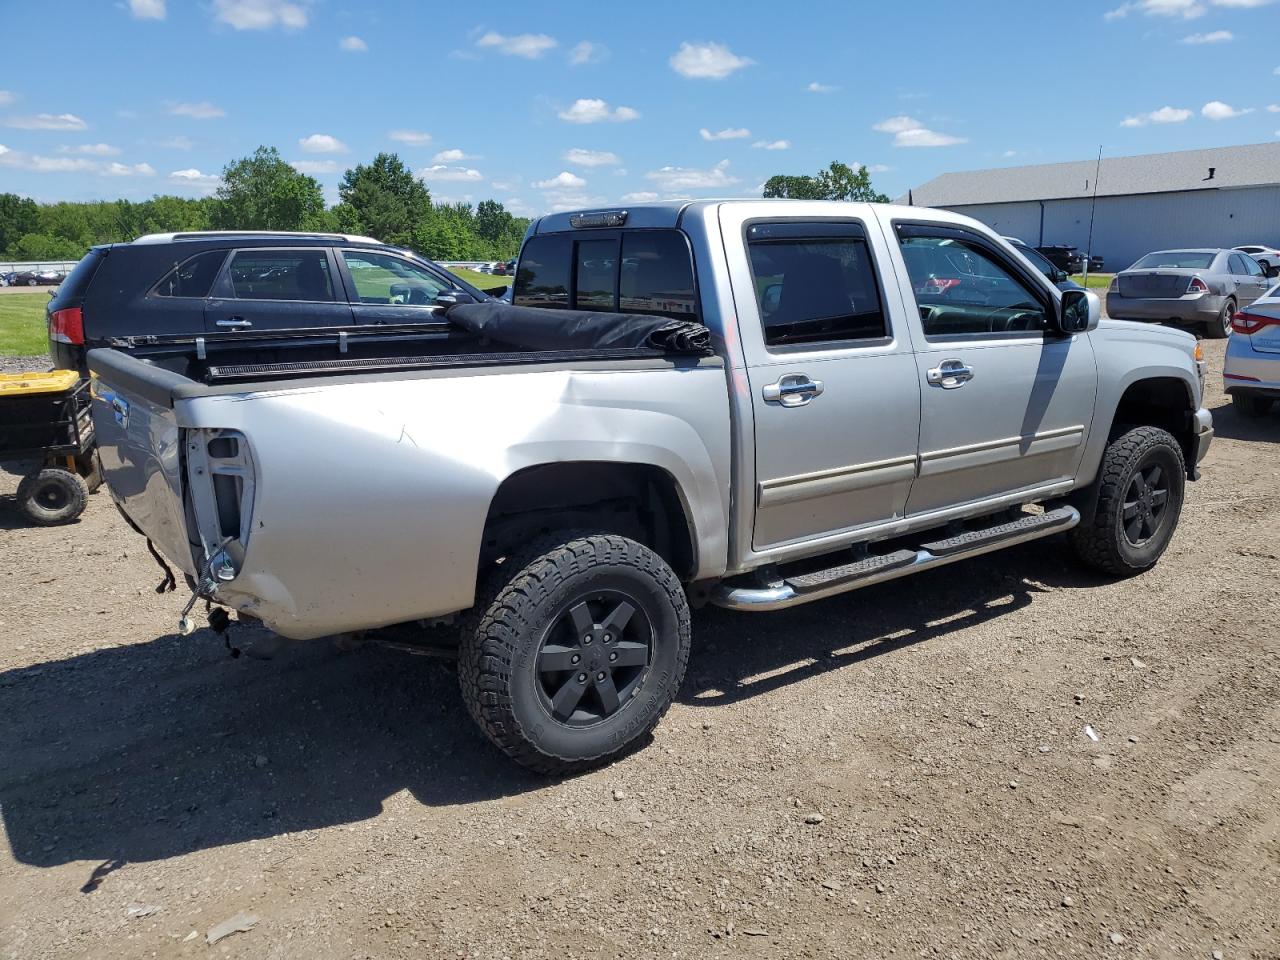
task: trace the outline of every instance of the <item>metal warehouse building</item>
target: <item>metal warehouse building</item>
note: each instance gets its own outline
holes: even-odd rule
[[[1094,179],[1097,171],[1097,197],[1093,228],[1092,254],[1104,256],[1107,271],[1121,270],[1152,250],[1182,247],[1228,247],[1251,243],[1280,246],[1280,142],[1127,157],[1094,160],[943,174],[911,192],[907,199],[917,205],[946,208],[978,219],[1004,235],[1017,237],[1031,245],[1066,244],[1087,250]]]

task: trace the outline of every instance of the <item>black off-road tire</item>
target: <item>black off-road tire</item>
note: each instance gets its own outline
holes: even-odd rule
[[[1264,416],[1271,410],[1274,402],[1272,398],[1247,393],[1235,392],[1231,394],[1232,408],[1242,418],[1252,419]]]
[[[1153,567],[1167,547],[1176,528],[1185,493],[1186,471],[1184,455],[1176,439],[1165,430],[1149,425],[1129,429],[1112,439],[1106,449],[1097,479],[1097,503],[1092,522],[1083,522],[1069,533],[1069,540],[1080,560],[1099,571],[1116,576],[1132,576]],[[1126,532],[1125,504],[1137,473],[1148,470],[1153,465],[1159,465],[1167,492],[1159,525],[1146,540],[1136,543]]]
[[[1234,300],[1228,299],[1224,304],[1217,320],[1205,323],[1207,339],[1227,339],[1231,334],[1231,319],[1236,311],[1236,305]]]
[[[46,468],[27,475],[20,483],[17,492],[17,500],[23,513],[32,524],[47,526],[69,523],[81,515],[86,507],[89,494],[84,480],[77,474],[64,469]]]
[[[653,550],[625,537],[608,534],[563,533],[542,539],[498,565],[482,585],[471,613],[463,621],[457,669],[464,703],[481,729],[498,748],[522,765],[544,775],[567,776],[602,765],[627,752],[649,734],[670,706],[684,678],[691,646],[690,614],[684,590],[674,571]],[[563,651],[561,643],[572,611],[584,603],[603,603],[603,598],[624,597],[635,609],[631,619],[647,628],[650,643],[647,663],[633,676],[631,692],[608,714],[603,694],[598,695],[600,719],[556,718],[548,695],[547,678],[561,676],[546,671],[541,658],[550,646]],[[607,649],[598,643],[589,656],[607,655]]]

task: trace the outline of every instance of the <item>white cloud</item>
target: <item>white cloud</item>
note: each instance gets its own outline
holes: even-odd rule
[[[1104,14],[1104,19],[1113,20],[1125,17],[1131,12],[1138,11],[1146,15],[1193,19],[1203,15],[1207,11],[1201,0],[1131,0]]]
[[[138,19],[156,19],[163,20],[166,16],[166,5],[165,0],[129,0],[129,8],[132,16]]]
[[[70,113],[56,114],[41,113],[33,116],[26,116],[12,117],[5,122],[7,126],[20,129],[45,130],[81,130],[86,129],[87,125],[83,119]]]
[[[646,179],[654,181],[663,192],[668,193],[681,191],[698,190],[732,186],[739,182],[739,178],[734,177],[728,173],[729,159],[724,159],[709,169],[702,169],[667,166],[645,174]]]
[[[128,165],[117,162],[111,162],[101,169],[102,174],[113,176],[153,176],[157,173],[154,168],[144,162]]]
[[[170,107],[169,112],[174,115],[189,117],[195,119],[211,119],[225,116],[225,110],[207,101],[189,103],[176,103]]]
[[[828,93],[836,91],[838,86],[823,84],[815,81],[808,84],[806,89],[810,92],[817,93]]]
[[[939,147],[967,142],[965,138],[958,137],[934,131],[923,126],[921,122],[907,115],[898,115],[875,124],[872,129],[882,132],[894,134],[893,145],[899,147]]]
[[[299,139],[298,144],[303,151],[310,153],[344,153],[349,152],[346,144],[331,135],[316,133],[304,138]]]
[[[16,94],[8,90],[0,89],[0,106],[6,106],[13,103],[17,98]],[[1279,67],[1277,72],[1280,72],[1280,68]]]
[[[205,174],[194,167],[180,170],[172,171],[168,176],[169,181],[178,185],[183,185],[195,188],[202,192],[210,192],[221,184],[220,176],[213,174]]]
[[[1270,104],[1265,107],[1266,112],[1271,113],[1280,113],[1280,104]]]
[[[338,162],[333,160],[301,160],[289,162],[291,166],[300,173],[314,175],[338,172],[339,166]]]
[[[869,173],[881,173],[890,171],[892,169],[890,166],[883,164],[873,164],[871,165],[859,165],[865,167]]]
[[[518,191],[522,178],[518,177],[506,180],[497,180],[491,181],[491,187],[496,191],[511,193],[510,192]]]
[[[586,186],[586,180],[568,171],[563,171],[554,177],[545,180],[533,182],[532,186],[537,189],[551,190],[579,189]]]
[[[569,63],[574,66],[600,62],[608,57],[608,50],[603,45],[589,41],[583,40],[578,43],[570,50]]]
[[[714,141],[749,138],[751,134],[749,129],[745,128],[728,128],[713,132],[706,128],[701,128],[699,132],[702,139],[706,141]]]
[[[1001,154],[1002,158],[1011,158],[1017,156],[1017,151],[1012,149],[1008,149]]]
[[[66,154],[74,154],[100,156],[115,156],[121,153],[120,148],[103,143],[64,146],[58,147],[58,152]]]
[[[661,197],[659,193],[648,191],[640,191],[625,194],[620,198],[622,202],[645,202],[656,201]]]
[[[460,149],[455,148],[453,149],[448,149],[437,152],[432,159],[433,164],[443,164],[456,163],[464,160],[475,159],[475,156],[466,153]]]
[[[1151,112],[1127,117],[1122,121],[1121,126],[1126,127],[1137,127],[1144,126],[1149,123],[1164,124],[1184,122],[1192,116],[1192,111],[1188,109],[1165,106]]]
[[[395,130],[389,133],[389,138],[395,141],[404,143],[415,146],[421,146],[430,142],[432,138],[430,134],[424,132],[409,130]]]
[[[762,149],[770,151],[777,151],[789,149],[791,145],[790,141],[785,139],[772,140],[774,141],[760,140],[752,144],[753,148]]]
[[[587,167],[594,167],[616,165],[620,163],[620,159],[616,154],[606,151],[596,151],[579,148],[570,148],[562,155],[564,160],[573,165]]]
[[[306,2],[296,3],[285,0],[212,0],[215,20],[229,25],[237,30],[264,30],[279,26],[288,29],[299,29],[306,26],[308,21]]]
[[[1231,8],[1255,8],[1268,5],[1277,1],[1275,0],[1210,0],[1215,6]]]
[[[453,167],[443,164],[434,164],[419,171],[418,176],[423,179],[438,182],[472,182],[482,180],[483,176],[479,171],[473,168]]]
[[[352,35],[341,38],[339,42],[339,48],[344,51],[349,52],[367,52],[368,47],[365,41],[357,36]]]
[[[570,107],[559,112],[559,117],[567,122],[585,124],[607,121],[614,122],[625,122],[639,118],[639,113],[630,107],[622,106],[612,110],[606,100],[585,98],[576,100]]]
[[[100,165],[99,161],[78,157],[50,157],[30,154],[0,146],[0,166],[22,169],[40,173],[73,172],[91,172],[97,170]]]
[[[1192,34],[1182,38],[1181,43],[1194,45],[1211,44],[1226,42],[1233,40],[1233,34],[1227,30],[1217,30],[1212,32]]]
[[[713,42],[698,44],[683,42],[678,51],[669,58],[669,64],[678,73],[687,78],[702,79],[722,79],[741,69],[754,64],[753,60],[735,55],[727,46]]]
[[[1201,110],[1202,116],[1215,121],[1235,118],[1253,112],[1253,108],[1236,109],[1225,103],[1216,100],[1206,103]]]
[[[185,136],[176,136],[160,141],[155,144],[166,149],[190,150],[193,146],[193,141],[189,138]]]
[[[482,48],[494,48],[504,55],[517,56],[529,59],[538,59],[559,44],[555,39],[545,34],[524,34],[508,36],[491,31],[484,34],[476,41],[476,45]]]

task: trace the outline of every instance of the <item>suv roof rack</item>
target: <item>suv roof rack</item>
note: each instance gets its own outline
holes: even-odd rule
[[[322,232],[255,230],[210,230],[147,234],[132,240],[133,244],[156,244],[176,241],[212,238],[268,238],[333,240],[344,242],[379,244],[378,240],[364,236]]]

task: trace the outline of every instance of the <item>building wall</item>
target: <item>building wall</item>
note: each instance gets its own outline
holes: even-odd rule
[[[1092,252],[1105,258],[1107,271],[1123,269],[1151,250],[1185,247],[1229,247],[1253,242],[1280,247],[1280,186],[1246,188],[1098,198],[1094,219]],[[1039,201],[959,206],[948,208],[982,221],[1003,235],[1015,236],[1032,245],[1071,244],[1083,251],[1089,246],[1090,198],[1043,201],[1043,220]]]

